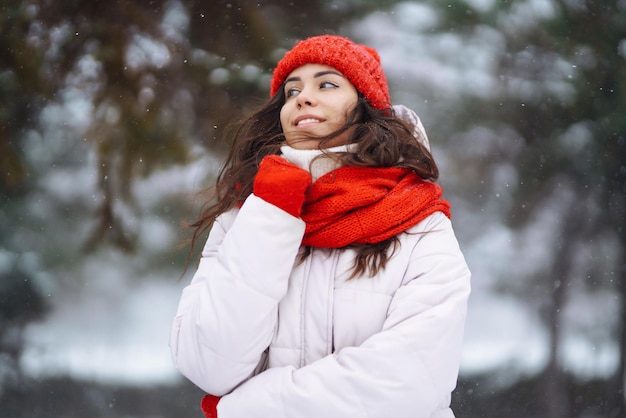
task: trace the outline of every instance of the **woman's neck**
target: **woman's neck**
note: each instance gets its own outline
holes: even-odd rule
[[[350,144],[333,147],[323,150],[316,149],[310,150],[295,149],[287,145],[281,147],[282,156],[287,160],[299,167],[310,172],[313,180],[314,181],[329,172],[341,166],[341,162],[337,159],[333,158],[332,154],[340,152],[352,152],[355,148],[357,144]]]

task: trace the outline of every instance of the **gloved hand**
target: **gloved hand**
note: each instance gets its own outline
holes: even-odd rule
[[[306,195],[306,191],[311,184],[311,176],[309,172],[300,168],[277,155],[267,155],[261,162],[256,176],[254,180],[253,189],[254,194],[267,202],[274,205],[295,217],[299,217],[301,214]]]
[[[221,398],[216,396],[210,395],[205,395],[201,401],[201,408],[206,418],[217,418],[217,405],[220,399]]]

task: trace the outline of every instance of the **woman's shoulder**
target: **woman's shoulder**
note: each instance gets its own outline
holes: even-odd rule
[[[450,254],[459,252],[459,245],[451,220],[446,215],[441,212],[435,212],[427,217],[416,225],[410,228],[398,236],[402,251],[411,253],[412,257],[422,254]]]
[[[239,208],[232,208],[220,214],[217,218],[215,222],[220,225],[223,229],[228,230],[235,220],[239,212]]]
[[[404,232],[403,235],[407,236],[416,235],[423,235],[424,233],[435,232],[435,231],[452,229],[452,225],[450,219],[442,212],[438,211],[431,214],[415,225]]]

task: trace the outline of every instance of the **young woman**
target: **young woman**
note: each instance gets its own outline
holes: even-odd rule
[[[197,272],[183,292],[172,329],[170,345],[174,361],[181,373],[209,394],[201,402],[206,417],[235,418],[377,417],[446,418],[454,416],[449,406],[458,373],[467,301],[470,291],[470,275],[449,221],[449,205],[435,181],[439,174],[417,117],[406,108],[391,106],[386,79],[376,51],[339,36],[322,35],[301,41],[278,63],[272,77],[270,101],[240,125],[229,157],[216,182],[214,197],[195,224],[195,238],[210,228]]]

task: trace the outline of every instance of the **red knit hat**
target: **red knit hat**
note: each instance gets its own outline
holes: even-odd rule
[[[274,96],[290,73],[299,67],[306,64],[321,64],[330,66],[341,72],[370,103],[374,108],[385,109],[391,106],[387,82],[377,51],[371,47],[357,44],[344,37],[333,35],[321,35],[306,39],[297,43],[278,63],[273,73],[270,95]]]

